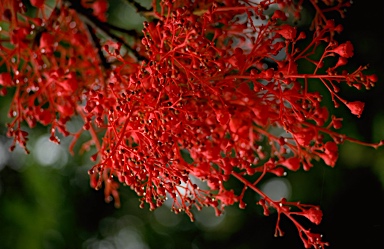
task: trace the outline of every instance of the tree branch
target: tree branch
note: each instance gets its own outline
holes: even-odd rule
[[[110,69],[111,67],[110,63],[108,62],[103,53],[100,42],[99,38],[96,35],[93,31],[93,27],[91,25],[87,24],[86,25],[87,27],[91,37],[94,43],[94,45],[97,49],[98,54],[102,64],[105,69]]]
[[[69,0],[67,1],[70,5],[70,8],[74,9],[77,13],[83,17],[85,23],[93,28],[98,29],[104,32],[108,36],[118,42],[124,45],[128,50],[130,52],[139,60],[143,60],[146,58],[142,56],[135,50],[122,38],[111,32],[111,29],[125,33],[131,36],[136,38],[140,37],[139,33],[135,30],[128,30],[121,28],[115,26],[108,23],[105,23],[101,21],[94,16],[92,14],[89,10],[83,7],[78,1],[74,0]]]

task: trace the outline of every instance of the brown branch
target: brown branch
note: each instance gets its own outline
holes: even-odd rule
[[[107,60],[103,53],[100,42],[99,38],[96,35],[93,31],[93,27],[91,25],[87,24],[87,27],[90,35],[93,41],[94,45],[97,49],[98,53],[98,55],[102,64],[105,69],[110,69],[111,67],[110,63]]]
[[[128,30],[121,28],[115,26],[101,21],[94,16],[92,14],[90,11],[82,6],[79,1],[73,0],[66,1],[71,5],[68,7],[74,9],[77,13],[83,17],[83,21],[88,25],[92,27],[100,30],[108,36],[114,40],[124,45],[128,50],[130,52],[139,60],[143,60],[146,58],[142,56],[125,41],[122,37],[118,36],[111,31],[111,29],[122,32],[136,38],[140,37],[139,33],[135,30]]]

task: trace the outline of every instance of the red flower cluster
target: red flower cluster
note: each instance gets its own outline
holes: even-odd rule
[[[136,3],[131,2],[147,19],[142,34],[110,25],[106,22],[107,0],[87,1],[58,0],[52,8],[43,1],[30,1],[35,11],[27,13],[21,1],[5,0],[0,5],[1,23],[0,62],[7,70],[0,74],[1,93],[6,94],[6,88],[16,88],[10,114],[14,119],[9,125],[8,135],[25,148],[28,134],[20,129],[24,120],[31,128],[38,123],[52,126],[51,141],[60,142],[55,134],[56,130],[65,136],[70,135],[65,128],[66,122],[76,114],[84,119],[84,128],[73,135],[77,139],[84,130],[89,131],[98,152],[91,158],[98,163],[89,171],[92,187],[99,189],[104,184],[106,200],[114,198],[116,207],[120,205],[117,189],[120,182],[131,187],[151,209],[161,206],[167,198],[173,198],[173,212],[185,212],[193,219],[192,208],[213,207],[219,216],[225,206],[239,202],[240,207],[246,207],[243,198],[246,189],[251,189],[261,196],[259,203],[267,216],[270,208],[276,209],[279,216],[283,214],[293,221],[306,247],[320,248],[327,244],[317,234],[313,234],[295,220],[295,215],[303,216],[318,225],[323,215],[318,207],[283,200],[274,202],[260,190],[257,185],[266,174],[285,175],[286,170],[311,169],[313,159],[320,159],[333,168],[339,155],[337,145],[346,140],[359,142],[333,130],[341,128],[341,119],[329,115],[330,111],[323,105],[320,93],[308,91],[308,84],[322,84],[328,89],[336,106],[343,102],[354,115],[361,116],[364,105],[361,101],[345,101],[339,94],[339,84],[345,83],[358,89],[372,87],[377,80],[375,76],[363,75],[364,66],[351,73],[339,70],[353,54],[353,46],[349,41],[339,45],[334,36],[343,29],[324,15],[330,10],[340,10],[350,4],[343,1],[323,1],[330,8],[322,11],[316,1],[310,0],[317,13],[312,25],[316,29],[311,35],[292,26],[292,20],[299,17],[302,1],[280,0],[242,1],[234,0],[212,1],[161,0],[158,7],[155,0],[149,12]],[[236,178],[244,184],[243,191],[227,189],[224,184],[231,178]],[[299,66],[303,60],[314,65],[311,73],[302,73]],[[334,67],[323,69],[324,62],[333,57],[339,58]],[[124,32],[133,38],[133,46],[113,31]],[[276,228],[277,235],[281,233],[278,221]],[[377,148],[380,144],[363,144]],[[107,38],[105,43],[100,42],[100,38]],[[315,53],[325,46],[320,55]]]

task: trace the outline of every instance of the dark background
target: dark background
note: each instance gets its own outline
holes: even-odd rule
[[[89,187],[87,171],[92,165],[88,159],[92,152],[72,157],[63,152],[70,141],[64,139],[62,147],[49,146],[39,137],[47,134],[47,128],[35,129],[31,136],[30,147],[33,155],[25,156],[21,150],[8,154],[9,140],[4,136],[7,110],[11,96],[0,98],[0,204],[0,249],[77,248],[103,249],[122,248],[193,248],[304,248],[293,224],[283,218],[281,226],[286,236],[277,238],[273,237],[276,219],[276,213],[264,218],[261,208],[250,203],[244,211],[235,206],[227,208],[224,217],[215,218],[212,210],[205,210],[197,214],[197,222],[191,223],[185,214],[174,215],[166,206],[152,213],[146,209],[140,209],[138,199],[127,187],[120,187],[122,205],[121,209],[115,209],[112,203],[104,203],[103,191],[95,191]],[[384,248],[384,148],[376,150],[351,143],[344,143],[340,149],[340,159],[334,169],[330,168],[319,162],[310,172],[291,173],[286,177],[291,187],[291,200],[321,205],[324,213],[323,222],[317,227],[302,221],[315,232],[323,233],[325,240],[330,242],[330,248]],[[350,100],[363,100],[366,104],[366,109],[360,119],[350,114],[346,108],[340,107],[335,113],[344,117],[344,127],[341,131],[364,141],[377,142],[384,138],[384,69],[383,35],[384,31],[384,6],[382,1],[355,0],[353,6],[347,10],[346,19],[335,19],[344,26],[344,32],[336,38],[341,42],[349,40],[354,44],[355,54],[350,61],[350,69],[355,68],[360,65],[370,64],[368,72],[378,74],[379,80],[376,87],[368,91],[356,91],[347,87],[342,88],[341,95]],[[56,157],[48,157],[48,163],[42,162],[36,154],[48,148],[54,151],[45,151],[48,155],[56,150]],[[122,20],[111,11],[110,22],[121,22]],[[70,125],[77,127],[81,125],[75,119]]]

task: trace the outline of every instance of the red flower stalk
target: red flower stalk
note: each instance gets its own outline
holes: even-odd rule
[[[363,76],[364,66],[351,73],[338,73],[337,68],[344,65],[353,54],[353,46],[349,41],[336,47],[335,33],[343,29],[330,21],[314,0],[310,1],[318,12],[312,24],[317,30],[310,37],[299,31],[286,20],[289,14],[299,18],[301,5],[288,0],[264,0],[257,4],[252,1],[161,1],[158,7],[155,0],[151,11],[145,11],[140,5],[134,5],[147,19],[141,34],[106,23],[108,1],[100,0],[90,3],[86,1],[57,0],[53,9],[41,1],[30,1],[36,10],[31,17],[20,1],[6,0],[0,4],[0,12],[9,28],[1,30],[0,63],[8,70],[0,74],[1,94],[9,87],[16,88],[9,115],[14,119],[8,126],[8,135],[14,138],[13,149],[17,142],[25,148],[28,134],[20,129],[24,121],[32,128],[38,123],[51,126],[51,141],[58,142],[57,132],[75,137],[69,151],[83,132],[88,131],[93,138],[81,148],[87,150],[92,143],[98,151],[90,158],[98,163],[89,171],[92,187],[99,189],[104,185],[106,201],[115,200],[115,205],[120,206],[118,192],[119,182],[130,186],[141,198],[141,207],[147,202],[151,210],[161,206],[168,197],[173,199],[173,212],[185,211],[193,221],[192,209],[211,206],[219,216],[224,207],[239,202],[241,208],[246,207],[243,198],[246,189],[250,189],[261,196],[260,204],[267,216],[270,208],[276,209],[279,217],[276,227],[277,235],[282,234],[279,224],[281,214],[293,221],[305,246],[319,248],[327,245],[319,234],[313,234],[295,219],[295,215],[305,216],[314,224],[320,224],[322,213],[318,207],[292,202],[272,200],[258,188],[258,184],[267,173],[283,177],[287,171],[308,170],[312,167],[312,160],[321,158],[327,165],[334,167],[338,156],[338,143],[348,140],[377,148],[383,143],[373,144],[363,143],[332,130],[341,128],[341,118],[328,115],[333,111],[323,107],[320,93],[308,91],[308,83],[326,85],[335,104],[344,103],[354,115],[361,116],[364,105],[361,101],[348,102],[339,96],[338,84],[345,83],[358,89],[363,87],[370,88],[378,79],[374,76]],[[66,123],[76,114],[84,120],[84,128],[72,134],[66,130]],[[224,185],[230,178],[236,178],[246,186],[241,193]],[[323,71],[324,58],[340,55],[339,63]],[[301,73],[300,62],[304,60],[316,66],[312,73]],[[322,56],[317,60],[310,59],[312,54],[323,47]],[[132,42],[127,42],[113,30],[131,36]],[[338,12],[349,4],[340,3],[332,8]],[[265,11],[275,4],[280,8],[272,13]],[[303,39],[309,39],[308,45],[298,46]],[[256,176],[256,182],[249,180]]]

